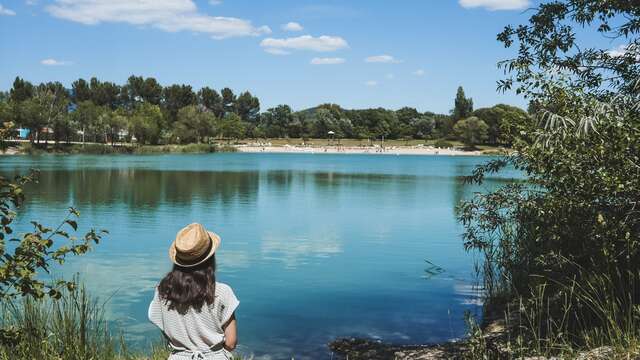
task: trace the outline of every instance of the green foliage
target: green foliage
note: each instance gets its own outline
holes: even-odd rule
[[[244,125],[241,120],[239,116],[233,113],[228,113],[230,114],[225,115],[223,119],[219,120],[218,125],[219,132],[222,137],[228,139],[238,139],[242,137],[244,133],[245,129]]]
[[[466,96],[463,88],[460,86],[458,88],[454,104],[454,108],[452,111],[452,117],[454,121],[457,121],[469,117],[473,111],[473,100],[470,98],[466,98]]]
[[[437,148],[445,149],[449,149],[454,147],[454,145],[446,140],[440,139],[434,142],[433,146]]]
[[[178,143],[199,143],[208,137],[216,135],[216,124],[217,120],[214,114],[204,108],[200,108],[194,105],[190,105],[179,110],[177,120],[174,126],[173,135]]]
[[[503,296],[519,300],[518,315],[529,323],[522,333],[518,346],[538,353],[559,351],[549,343],[565,348],[611,345],[637,349],[640,295],[640,214],[637,209],[640,195],[640,97],[638,51],[640,13],[629,1],[604,1],[596,3],[573,0],[541,3],[527,24],[515,28],[508,26],[498,37],[508,48],[518,42],[518,57],[501,63],[512,76],[500,84],[501,89],[514,88],[531,99],[534,119],[518,117],[505,130],[516,151],[509,156],[489,163],[477,169],[468,181],[481,182],[485,176],[508,165],[522,172],[529,179],[527,184],[513,183],[487,194],[480,194],[459,207],[459,217],[465,227],[465,248],[483,253],[482,272],[485,288],[490,297]],[[626,43],[628,55],[613,56],[604,49],[594,49],[578,45],[575,27],[603,32]],[[609,23],[615,18],[615,26]]]
[[[487,140],[489,127],[484,121],[472,116],[472,117],[458,121],[454,126],[454,131],[460,140],[468,147],[472,148],[476,145],[484,142]]]
[[[130,118],[130,131],[135,137],[140,144],[157,144],[159,141],[164,122],[164,117],[159,106],[146,103],[142,103],[136,107]]]
[[[0,309],[0,360],[14,359],[71,360],[83,360],[87,359],[104,360],[166,359],[169,355],[168,348],[159,344],[152,346],[150,353],[146,356],[128,351],[122,337],[112,331],[105,316],[105,304],[90,296],[84,286],[72,291],[65,289],[61,290],[59,300],[26,298],[2,302]]]
[[[396,111],[380,108],[356,110],[346,110],[335,104],[322,104],[316,107],[296,112],[287,105],[280,105],[260,113],[260,100],[247,90],[237,95],[229,87],[218,91],[205,86],[196,93],[189,85],[174,84],[163,88],[154,78],[131,75],[123,86],[93,78],[89,80],[79,79],[73,82],[70,90],[65,90],[60,83],[47,83],[36,86],[17,77],[6,101],[0,101],[0,117],[13,121],[17,126],[31,129],[31,139],[35,142],[52,139],[58,142],[97,142],[104,143],[131,142],[134,138],[143,144],[161,144],[205,141],[214,136],[230,137],[219,133],[218,124],[232,125],[233,139],[254,138],[328,138],[330,130],[339,138],[374,139],[427,139],[440,138],[455,139],[453,132],[454,120],[452,116],[428,112],[422,113],[411,107],[405,107]],[[461,88],[457,107],[465,114],[471,114],[471,100],[465,97]],[[506,110],[486,118],[494,124],[510,122],[500,117],[508,115]],[[501,126],[491,125],[490,140],[501,139]],[[221,119],[232,114],[240,116],[241,126],[236,126]],[[162,116],[157,116],[154,106],[159,108]],[[213,115],[217,121],[213,121],[209,114]]]
[[[81,255],[88,251],[93,243],[98,243],[105,232],[92,230],[86,233],[82,238],[78,239],[70,235],[68,230],[76,231],[78,226],[76,220],[79,215],[78,211],[72,208],[61,224],[54,228],[47,227],[37,222],[32,221],[33,231],[19,235],[14,235],[12,225],[16,215],[15,209],[21,206],[24,200],[23,185],[34,180],[37,174],[33,173],[27,176],[23,176],[10,180],[0,176],[0,301],[19,296],[30,296],[36,298],[47,296],[59,299],[61,287],[73,288],[74,283],[61,280],[52,284],[46,283],[38,275],[43,272],[47,272],[53,263],[63,264],[69,255]],[[57,245],[66,240],[67,244],[61,246]]]
[[[487,143],[493,145],[511,145],[511,141],[505,136],[511,131],[510,127],[529,121],[529,115],[521,109],[516,107],[503,104],[499,104],[489,108],[484,108],[478,109],[473,112],[473,115],[483,121],[488,125],[487,138]]]

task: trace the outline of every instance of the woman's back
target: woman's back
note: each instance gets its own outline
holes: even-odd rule
[[[224,342],[224,325],[228,323],[239,303],[231,288],[223,283],[215,282],[215,299],[213,304],[202,306],[200,312],[190,307],[185,314],[181,314],[177,309],[169,309],[168,303],[161,298],[157,290],[149,307],[148,314],[150,321],[160,328],[168,339],[173,349],[180,350],[189,350],[193,351],[209,349]]]

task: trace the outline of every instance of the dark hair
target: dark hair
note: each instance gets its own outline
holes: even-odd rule
[[[174,264],[172,271],[167,274],[161,281],[158,287],[158,291],[161,299],[167,303],[169,310],[175,310],[182,314],[186,314],[191,307],[198,312],[200,312],[204,304],[210,305],[213,304],[215,295],[215,270],[216,264],[215,255],[209,261],[194,267],[182,267]]]

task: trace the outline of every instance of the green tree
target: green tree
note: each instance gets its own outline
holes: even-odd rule
[[[85,79],[80,78],[72,83],[72,91],[71,100],[75,105],[81,102],[86,101],[92,100],[92,92],[89,84]]]
[[[291,108],[287,105],[280,105],[274,108],[271,108],[261,115],[260,119],[260,123],[266,132],[266,136],[273,138],[282,138],[288,136],[288,130],[289,126],[293,120],[293,114]]]
[[[158,144],[164,123],[164,119],[163,114],[159,106],[148,103],[144,103],[137,105],[129,120],[130,133],[134,136],[139,144]]]
[[[477,169],[469,181],[482,182],[486,175],[510,165],[526,176],[528,184],[512,183],[488,194],[480,194],[460,207],[460,219],[465,226],[465,248],[483,253],[482,275],[487,293],[505,298],[518,296],[523,315],[536,308],[544,308],[545,317],[531,326],[536,330],[542,329],[543,339],[533,344],[548,350],[544,331],[554,330],[552,343],[585,346],[615,345],[628,348],[640,337],[636,314],[640,299],[640,214],[637,210],[640,186],[639,160],[640,156],[640,64],[637,60],[639,54],[640,12],[633,1],[602,1],[558,0],[539,3],[527,24],[506,27],[497,37],[507,47],[517,47],[518,56],[501,63],[509,75],[499,83],[499,90],[513,89],[534,102],[533,119],[514,124],[508,131],[516,151],[508,157],[495,160]],[[609,53],[609,40],[602,48],[594,47],[594,42],[583,43],[589,32],[597,32],[626,45],[624,54]]]
[[[75,109],[70,115],[75,127],[80,130],[81,140],[83,144],[88,139],[96,137],[96,131],[98,127],[98,120],[102,110],[91,101],[87,100],[88,101],[83,101],[78,104]]]
[[[197,96],[199,105],[203,106],[212,112],[215,116],[219,118],[223,116],[224,114],[222,98],[217,91],[208,87],[204,87],[199,91]]]
[[[41,133],[44,129],[48,131],[53,129],[54,123],[60,121],[60,118],[66,116],[69,102],[66,90],[60,83],[47,83],[38,85],[35,89],[33,97],[25,101],[20,104],[21,109],[22,125],[30,129],[32,134],[35,134],[35,140],[39,142]]]
[[[499,104],[490,108],[484,108],[478,109],[473,112],[474,116],[484,121],[489,126],[487,143],[494,145],[504,144],[507,145],[511,142],[503,135],[508,132],[507,128],[512,125],[518,124],[528,120],[528,114],[523,110],[516,107],[503,104]]]
[[[452,111],[452,116],[454,121],[456,121],[469,117],[473,111],[473,100],[470,98],[466,98],[466,96],[463,87],[458,87],[456,96],[454,104],[454,108]]]
[[[435,120],[429,116],[424,115],[416,118],[412,119],[411,124],[413,136],[420,139],[424,139],[428,138],[432,134],[435,124]]]
[[[222,118],[219,122],[218,129],[220,134],[223,138],[230,139],[239,139],[243,137],[245,133],[245,127],[241,119],[237,114],[233,113],[229,113]]]
[[[488,137],[489,126],[484,122],[476,117],[471,117],[466,119],[460,120],[454,125],[454,131],[460,140],[468,147],[473,148],[475,145],[483,143]]]
[[[222,103],[224,115],[226,115],[230,113],[236,113],[236,97],[233,92],[230,88],[225,88],[221,89]]]
[[[178,119],[174,125],[174,137],[178,139],[182,143],[188,143],[193,142],[200,143],[204,138],[215,135],[216,125],[217,120],[214,114],[209,111],[194,105],[191,105],[181,109],[178,113]]]
[[[164,88],[163,93],[164,100],[163,105],[167,115],[168,124],[170,125],[177,120],[177,115],[179,110],[187,106],[197,104],[197,96],[193,91],[191,86],[185,85],[173,85]]]
[[[124,106],[127,107],[128,105],[121,97],[121,88],[114,83],[108,82],[102,82],[94,77],[90,79],[91,101],[98,106],[106,106],[113,110],[120,106]]]
[[[243,121],[252,123],[256,123],[258,119],[260,108],[260,104],[259,99],[253,96],[250,92],[247,91],[240,94],[236,100],[236,111]]]
[[[105,109],[99,116],[99,121],[105,129],[107,135],[104,141],[110,141],[113,146],[116,141],[120,140],[120,135],[122,131],[126,130],[129,124],[127,119],[126,112],[120,109],[113,111],[109,109]]]

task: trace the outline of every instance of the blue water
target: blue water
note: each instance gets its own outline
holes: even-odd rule
[[[241,302],[237,313],[241,353],[274,358],[329,358],[327,343],[338,336],[361,336],[399,343],[437,342],[463,336],[465,330],[463,316],[465,311],[478,312],[478,298],[474,286],[474,256],[464,252],[454,208],[461,199],[494,188],[516,174],[510,172],[491,178],[483,187],[464,186],[459,177],[469,175],[474,166],[489,160],[483,157],[296,154],[215,154],[207,155],[117,156],[17,156],[0,158],[0,174],[26,173],[32,167],[41,171],[39,184],[27,187],[28,204],[21,210],[18,227],[25,229],[33,218],[50,225],[58,224],[69,205],[81,210],[80,229],[105,228],[111,232],[90,254],[73,259],[61,271],[67,276],[79,272],[94,295],[108,300],[108,318],[122,327],[131,346],[143,348],[161,337],[146,319],[146,311],[156,283],[171,268],[166,252],[178,229],[191,222],[200,222],[223,237],[217,256],[219,280],[232,286]],[[427,276],[427,260],[445,269],[440,275]]]

